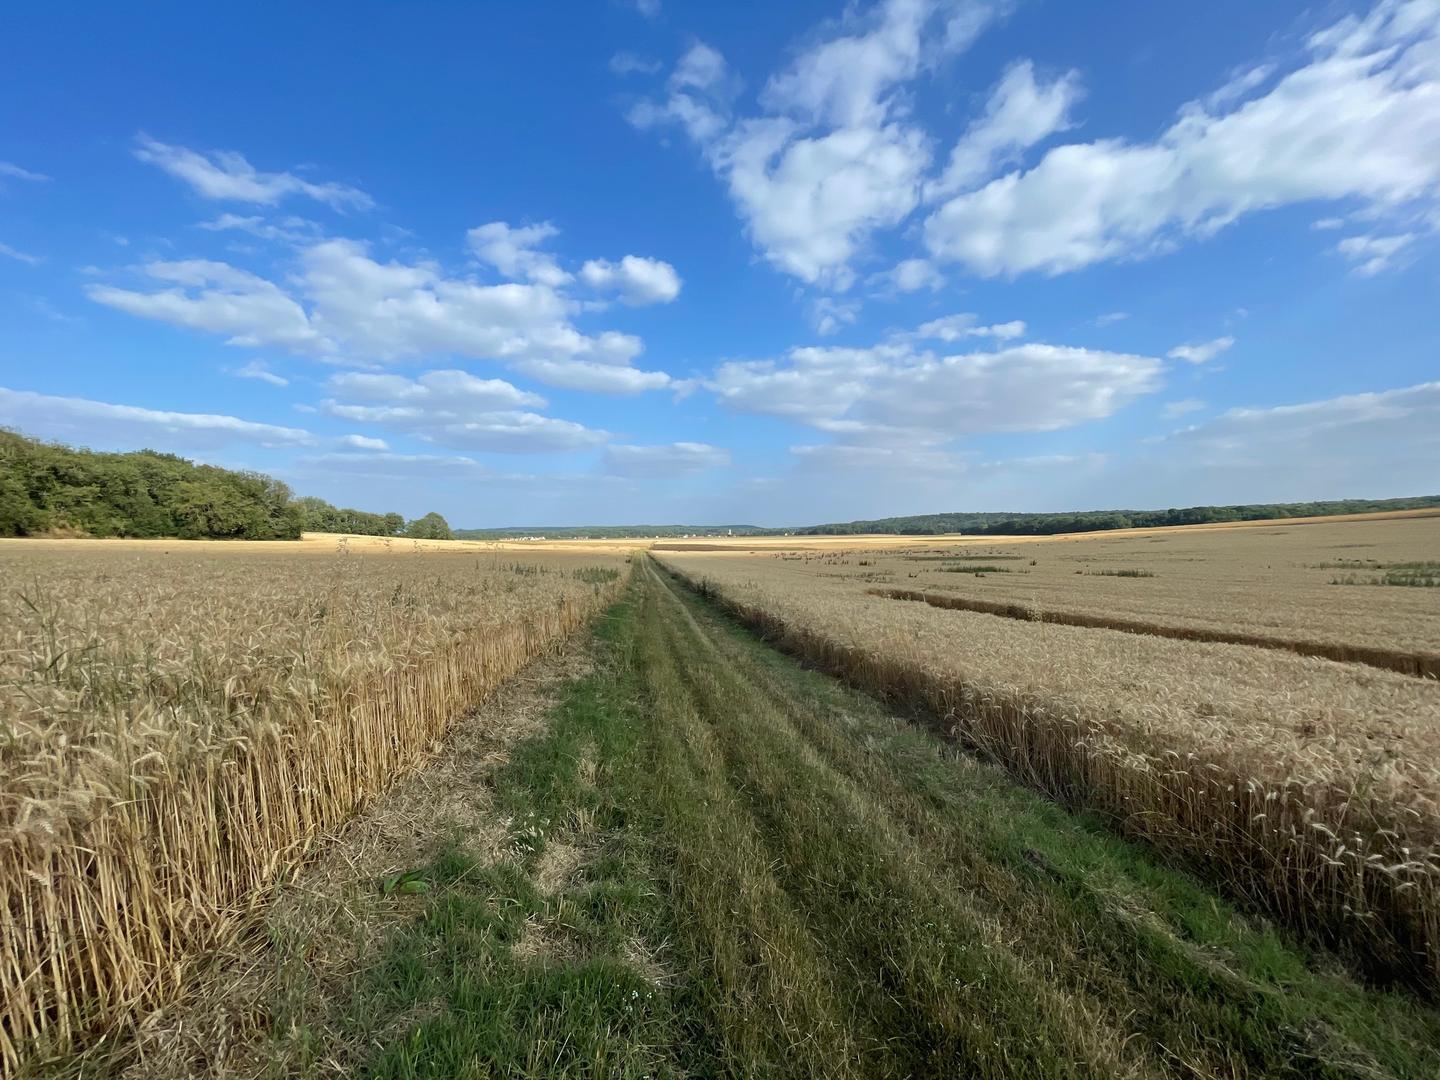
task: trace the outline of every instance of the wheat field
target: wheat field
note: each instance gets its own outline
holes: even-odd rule
[[[475,544],[393,542],[313,536],[295,543],[8,541],[0,554],[0,870],[0,1064],[14,1066],[25,1048],[62,1048],[80,1036],[93,1039],[164,1004],[184,985],[189,957],[240,929],[250,911],[297,867],[316,841],[427,755],[453,719],[606,606],[623,586],[627,557],[622,547],[572,546],[558,553]]]
[[[1360,645],[1376,640],[1406,649],[1429,641],[1437,622],[1435,590],[1332,585],[1308,564],[1335,560],[1336,549],[1399,563],[1437,554],[1440,530],[1433,519],[1172,534],[1164,546],[1147,537],[1022,544],[931,545],[899,552],[861,543],[823,552],[663,551],[659,560],[791,650],[894,703],[915,707],[1031,784],[1069,804],[1098,810],[1373,970],[1434,986],[1440,977],[1440,683],[1428,678],[1271,649],[1020,619],[896,600],[876,593],[890,579],[919,573],[927,590],[953,582],[962,595],[1041,596],[1057,610],[1072,605],[1184,623],[1193,608],[1238,629],[1262,623],[1273,633],[1325,634]],[[952,573],[937,568],[957,552],[975,557],[950,564],[1020,567],[1036,573]],[[1155,578],[1076,574],[1076,568],[1152,568]],[[1161,592],[1169,572],[1185,583]]]

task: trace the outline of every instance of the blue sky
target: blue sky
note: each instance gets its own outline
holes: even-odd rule
[[[281,476],[299,492],[373,510],[440,511],[458,525],[668,522],[790,524],[948,510],[1039,510],[1422,494],[1440,489],[1440,243],[1440,0],[1347,4],[891,0],[887,3],[712,4],[602,0],[563,4],[148,5],[15,8],[0,50],[0,425],[101,450],[150,447]]]

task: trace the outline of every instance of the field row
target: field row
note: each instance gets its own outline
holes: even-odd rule
[[[625,555],[550,556],[520,560],[494,553],[304,557],[214,548],[117,548],[99,545],[62,552],[16,547],[1,553],[0,712],[6,723],[0,767],[0,1061],[13,1065],[25,1045],[60,1045],[164,1002],[183,984],[190,957],[240,926],[248,909],[295,866],[312,843],[425,756],[453,719],[608,603],[624,583]]]

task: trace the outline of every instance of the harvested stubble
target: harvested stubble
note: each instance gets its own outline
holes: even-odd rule
[[[245,913],[298,864],[309,845],[423,757],[454,718],[609,602],[620,587],[623,556],[540,557],[541,573],[522,573],[476,554],[308,555],[231,552],[224,544],[136,550],[97,545],[58,553],[20,545],[0,551],[0,722],[0,992],[0,1066],[133,1020],[170,999],[185,980],[189,959],[243,924]]]
[[[890,702],[918,709],[1034,786],[1071,805],[1098,810],[1299,929],[1333,945],[1361,967],[1435,990],[1440,984],[1440,683],[1274,651],[1007,619],[869,596],[860,585],[821,579],[817,568],[749,556],[666,554],[662,561],[789,650]]]

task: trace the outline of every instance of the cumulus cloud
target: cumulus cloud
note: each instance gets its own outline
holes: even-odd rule
[[[332,391],[352,401],[390,403],[433,409],[449,402],[482,411],[528,407],[542,407],[547,403],[539,395],[520,389],[501,379],[483,379],[461,370],[433,370],[412,379],[399,375],[362,372],[342,372],[331,376],[327,384]]]
[[[822,336],[829,336],[837,332],[842,326],[855,323],[859,317],[860,305],[856,302],[840,302],[831,297],[822,296],[816,299],[812,305],[812,320],[817,333]]]
[[[1037,80],[1033,64],[1026,59],[1011,65],[991,93],[984,113],[973,122],[953,149],[943,173],[925,189],[928,198],[939,198],[969,189],[989,178],[998,167],[1014,161],[1022,152],[1071,126],[1070,112],[1081,95],[1078,73],[1068,72],[1046,82]]]
[[[471,229],[467,234],[468,242],[477,256],[511,278],[523,278],[553,287],[561,286],[571,280],[571,275],[560,269],[552,256],[537,250],[539,245],[558,234],[559,230],[548,221],[530,226],[515,227],[496,221]]]
[[[0,388],[0,426],[20,428],[32,435],[86,445],[109,446],[117,444],[184,449],[212,448],[235,443],[249,443],[270,446],[312,445],[316,438],[305,430],[245,420],[228,415],[176,412]]]
[[[150,277],[171,287],[154,292],[142,292],[101,284],[88,285],[85,292],[94,301],[140,317],[154,319],[198,331],[225,336],[228,344],[245,347],[278,346],[311,356],[328,351],[330,344],[313,326],[304,308],[276,285],[260,277],[224,263],[204,259],[149,263],[143,270]]]
[[[898,226],[915,208],[932,155],[929,137],[912,123],[902,90],[927,61],[963,50],[1003,6],[971,0],[889,0],[866,11],[849,13],[835,28],[767,82],[760,94],[761,115],[735,120],[730,107],[738,86],[718,51],[699,43],[680,59],[663,100],[642,103],[629,112],[631,122],[642,129],[672,122],[686,131],[725,184],[753,240],[768,262],[805,282],[844,290],[855,280],[850,263],[877,230]]]
[[[414,379],[392,374],[349,372],[334,374],[327,384],[334,396],[322,401],[321,411],[341,419],[387,427],[417,439],[453,449],[507,452],[563,452],[595,446],[607,441],[609,433],[531,411],[545,404],[543,399],[501,380],[479,378],[459,370],[430,371]]]
[[[1152,143],[1113,138],[1058,146],[1029,171],[1014,171],[945,201],[925,222],[925,239],[932,256],[986,276],[1065,272],[1105,260],[1154,254],[1186,238],[1207,236],[1249,213],[1302,201],[1360,200],[1378,214],[1417,199],[1432,199],[1440,186],[1440,68],[1435,59],[1440,43],[1440,22],[1433,0],[1385,0],[1363,18],[1349,16],[1309,38],[1307,60],[1259,96],[1243,97],[1264,79],[1242,79],[1217,99],[1185,106],[1176,122]]]
[[[284,387],[289,385],[289,380],[273,372],[263,361],[254,360],[231,372],[237,377],[265,382],[276,387]]]
[[[338,441],[343,445],[354,449],[363,450],[388,451],[389,447],[385,440],[373,437],[356,434],[347,434]]]
[[[548,385],[558,388],[601,393],[631,394],[673,386],[675,381],[665,372],[641,370],[622,363],[578,360],[552,360],[536,358],[519,361],[511,365],[513,369]]]
[[[295,353],[333,360],[345,358],[389,362],[439,355],[502,361],[552,385],[629,393],[670,384],[665,373],[636,371],[628,366],[643,350],[643,342],[633,335],[612,331],[584,335],[571,322],[581,306],[558,287],[540,280],[487,284],[448,276],[434,263],[379,262],[364,244],[352,240],[328,239],[302,248],[293,287],[305,303],[269,280],[220,262],[201,260],[149,263],[142,272],[170,287],[150,292],[92,283],[86,291],[93,300],[129,313],[227,337],[227,343],[245,347],[278,346]],[[614,287],[633,298],[658,295],[680,285],[669,264],[638,259],[627,268],[623,259],[613,278]],[[482,236],[481,247],[517,272],[548,276],[527,244],[539,234],[502,227]]]
[[[1179,360],[1198,365],[1205,364],[1233,346],[1236,340],[1230,336],[1223,336],[1216,339],[1198,344],[1177,346],[1167,353],[1167,358]]]
[[[731,458],[727,450],[707,444],[691,442],[678,442],[664,445],[613,445],[606,448],[604,455],[604,467],[610,474],[633,477],[662,477],[688,474],[728,465]]]
[[[262,172],[253,167],[242,154],[232,151],[213,151],[206,153],[161,142],[142,133],[136,139],[134,154],[141,161],[152,164],[189,185],[196,194],[206,199],[243,202],[262,205],[275,205],[289,196],[298,195],[321,202],[336,210],[373,208],[373,199],[358,188],[334,182],[315,183],[288,172]]]
[[[580,277],[587,285],[598,290],[615,292],[624,303],[633,306],[672,302],[680,293],[682,282],[674,267],[663,261],[626,254],[618,263],[602,259],[586,261],[581,270]]]
[[[939,318],[922,324],[912,335],[917,338],[937,340],[949,343],[972,337],[1008,340],[1024,336],[1027,328],[1025,321],[1017,320],[997,324],[981,325],[974,314],[964,313]]]
[[[943,287],[946,279],[929,260],[921,258],[911,258],[900,261],[888,271],[873,275],[869,280],[869,285],[897,293],[913,293],[925,288],[933,292]]]
[[[667,82],[668,95],[662,100],[644,100],[633,105],[626,116],[629,122],[641,130],[672,125],[680,126],[695,141],[703,145],[720,135],[729,125],[731,103],[741,87],[738,78],[730,71],[721,53],[702,42],[696,42],[681,57]]]
[[[869,348],[801,347],[776,360],[736,361],[721,365],[705,384],[724,404],[738,410],[776,415],[832,433],[853,445],[898,445],[939,444],[986,433],[1054,430],[1107,417],[1139,396],[1159,388],[1162,363],[1151,357],[1037,343],[1011,345],[992,351],[942,355],[914,348],[918,335],[904,333]]]
[[[816,287],[843,291],[855,281],[854,263],[870,255],[875,235],[906,227],[918,211],[929,264],[957,264],[982,277],[1065,273],[1101,261],[1147,257],[1208,236],[1250,213],[1303,202],[1352,203],[1371,218],[1419,203],[1433,211],[1440,184],[1440,63],[1440,15],[1433,0],[1381,0],[1364,16],[1346,16],[1310,36],[1297,60],[1256,62],[1238,68],[1213,92],[1183,106],[1174,122],[1153,141],[1113,137],[1054,145],[1029,169],[1023,161],[1075,125],[1082,90],[1076,72],[1044,73],[1022,58],[1006,69],[943,162],[934,160],[935,134],[922,128],[911,102],[919,81],[941,60],[962,50],[1011,6],[970,0],[882,0],[826,26],[760,89],[754,112],[737,108],[738,82],[715,49],[699,43],[681,57],[663,94],[632,107],[628,119],[640,129],[672,125],[686,132],[727,190],[754,245],[778,269]],[[1377,273],[1394,262],[1381,251],[1357,261],[1357,274]],[[919,263],[893,289],[909,292],[933,280]],[[1395,230],[1374,240],[1395,242],[1404,232]]]

